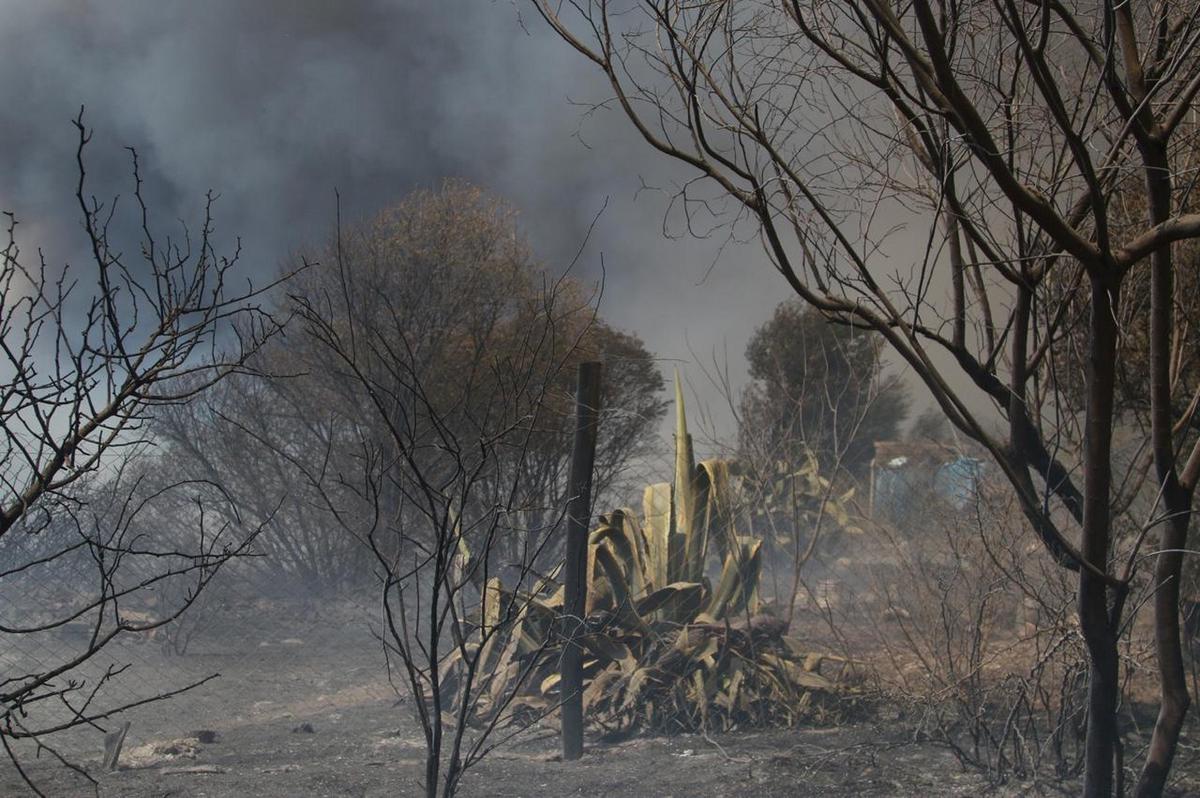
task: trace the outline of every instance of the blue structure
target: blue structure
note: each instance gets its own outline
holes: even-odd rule
[[[943,499],[953,508],[960,511],[970,506],[976,501],[985,472],[985,463],[980,459],[963,455],[939,444],[892,442],[876,442],[876,458],[872,461],[871,504],[873,514],[898,521],[912,513],[921,511],[931,496]]]
[[[978,495],[978,487],[983,478],[984,464],[980,459],[960,455],[954,460],[941,466],[934,475],[933,484],[935,493],[949,502],[958,511],[974,503]]]

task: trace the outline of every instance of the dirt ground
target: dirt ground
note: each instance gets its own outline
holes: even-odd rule
[[[582,761],[564,764],[557,756],[557,740],[552,731],[533,731],[492,754],[466,776],[461,795],[507,797],[567,795],[639,798],[646,796],[953,796],[1026,794],[1028,785],[992,791],[977,775],[963,772],[949,754],[928,746],[897,744],[878,729],[860,727],[663,738],[640,738],[609,745],[592,739]],[[419,739],[396,728],[408,716],[378,701],[319,714],[280,717],[217,731],[217,741],[208,744],[185,738],[155,740],[127,749],[125,768],[99,778],[99,795],[133,798],[177,796],[421,796],[422,748]],[[48,796],[93,795],[91,787],[41,763],[30,770]],[[0,777],[0,795],[21,795],[25,791],[10,772]]]
[[[217,630],[198,640],[184,657],[166,655],[155,640],[112,650],[112,660],[133,665],[110,690],[122,699],[219,672],[220,678],[172,701],[139,708],[125,715],[132,723],[117,772],[99,775],[96,789],[45,757],[26,756],[27,770],[47,796],[118,796],[122,798],[164,798],[168,796],[422,796],[423,744],[412,710],[389,686],[378,643],[373,639],[358,607],[259,613],[256,621],[228,618]],[[933,744],[912,742],[910,722],[893,714],[888,721],[877,719],[839,727],[743,732],[709,736],[639,737],[615,743],[590,738],[583,760],[565,764],[558,759],[555,729],[536,726],[492,753],[465,776],[461,795],[506,798],[573,795],[611,798],[707,796],[999,796],[1072,794],[1078,785],[1053,783],[990,785],[979,773],[963,769],[950,752]],[[90,728],[60,739],[61,750],[73,760],[98,771],[103,732]],[[1200,795],[1200,769],[1186,751],[1175,796]],[[0,764],[0,796],[30,795],[11,766]]]

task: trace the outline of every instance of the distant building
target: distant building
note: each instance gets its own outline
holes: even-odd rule
[[[952,445],[929,441],[879,441],[874,444],[875,453],[870,465],[869,510],[873,517],[899,522],[922,510],[930,498],[939,498],[955,509],[962,510],[973,504],[978,496],[986,465],[983,460],[966,455]]]

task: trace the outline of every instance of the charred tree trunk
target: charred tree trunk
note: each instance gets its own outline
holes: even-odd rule
[[[1180,584],[1184,549],[1187,544],[1192,495],[1179,481],[1173,437],[1170,362],[1173,333],[1174,270],[1170,246],[1161,247],[1151,255],[1151,311],[1149,336],[1151,365],[1151,431],[1154,460],[1165,518],[1154,574],[1154,616],[1157,660],[1159,671],[1161,702],[1151,742],[1135,793],[1140,798],[1150,798],[1162,795],[1190,702],[1184,667],[1180,626]],[[1159,224],[1171,216],[1171,181],[1165,145],[1143,147],[1150,224]]]
[[[1084,499],[1081,552],[1089,568],[1081,568],[1078,607],[1082,633],[1089,652],[1088,728],[1086,744],[1083,795],[1087,798],[1107,798],[1113,794],[1117,736],[1116,709],[1119,690],[1116,620],[1109,612],[1109,586],[1099,574],[1107,574],[1111,534],[1110,492],[1112,479],[1111,450],[1113,424],[1116,344],[1116,289],[1105,282],[1099,274],[1091,275],[1090,348],[1087,366],[1087,388],[1084,454]]]

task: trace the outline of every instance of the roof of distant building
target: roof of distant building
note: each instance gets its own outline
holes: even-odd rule
[[[964,456],[963,452],[951,444],[929,441],[877,441],[874,445],[874,454],[873,466],[881,468],[903,468],[920,467],[935,468]]]

